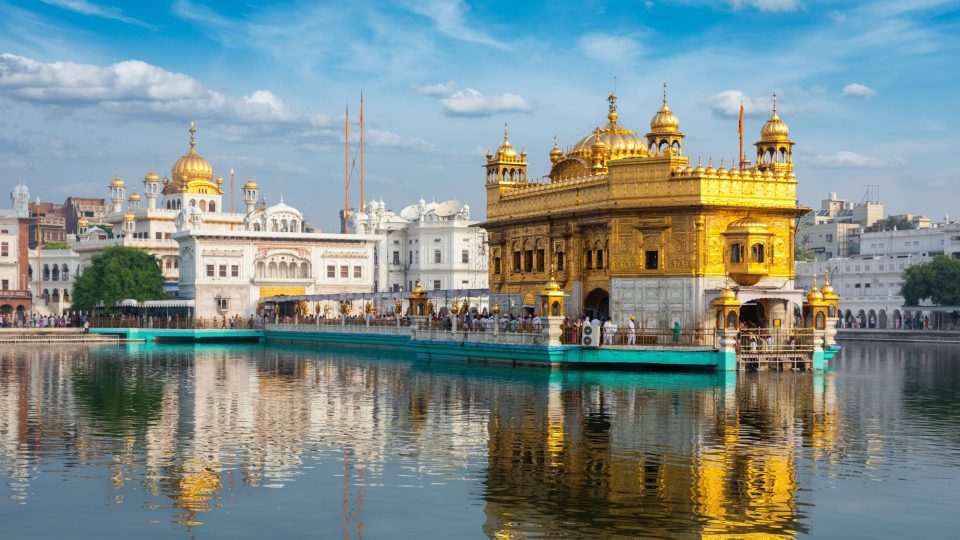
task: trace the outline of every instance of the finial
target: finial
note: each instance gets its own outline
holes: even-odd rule
[[[825,285],[829,285],[830,284],[829,277],[829,271],[827,268],[825,271]]]
[[[698,167],[701,167],[701,158],[702,157],[698,156]]]
[[[191,121],[189,132],[190,132],[190,148],[193,149],[195,148],[195,135],[196,131],[195,126],[195,122]]]
[[[554,135],[554,146],[557,147],[558,147],[558,139],[557,135]]]
[[[777,110],[777,95],[775,91],[773,93],[773,114],[776,114]]]
[[[280,199],[280,203],[283,204],[283,195],[281,192]]]
[[[723,169],[724,167],[724,160],[722,157],[720,163],[720,168]]]
[[[817,283],[816,276],[814,273],[812,277],[813,278],[812,285],[812,289],[810,290],[816,290],[817,288]]]
[[[506,122],[504,122],[504,141],[505,143],[508,142],[508,123]]]
[[[667,84],[665,81],[663,84],[663,105],[667,105]]]

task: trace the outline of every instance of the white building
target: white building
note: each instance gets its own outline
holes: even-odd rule
[[[29,285],[31,293],[36,300],[37,307],[43,312],[44,305],[50,313],[60,315],[70,310],[74,281],[79,271],[80,255],[71,249],[42,249],[38,262],[37,249],[31,249],[29,253]],[[37,288],[39,284],[43,289],[38,293]],[[40,276],[36,275],[39,263]]]
[[[73,249],[81,256],[81,268],[94,255],[114,245],[143,249],[160,259],[167,291],[176,296],[179,279],[179,247],[171,237],[177,230],[177,221],[188,217],[195,220],[200,216],[204,231],[236,231],[264,227],[300,231],[304,225],[297,211],[291,217],[276,222],[258,223],[252,216],[261,214],[266,206],[255,181],[248,179],[242,186],[239,199],[240,211],[234,211],[224,203],[224,179],[214,175],[213,167],[196,151],[195,128],[191,123],[189,150],[171,166],[170,178],[161,178],[151,170],[143,179],[143,196],[134,191],[128,195],[126,183],[118,176],[109,184],[111,208],[104,220],[109,228],[91,227],[86,218],[78,221],[78,239],[72,243]]]
[[[814,273],[822,281],[825,271],[829,271],[832,286],[841,297],[839,308],[845,318],[856,317],[861,327],[896,328],[913,309],[904,307],[904,300],[900,293],[903,272],[912,265],[931,261],[936,256],[941,254],[960,259],[960,221],[917,229],[863,233],[860,242],[860,255],[810,263],[796,262],[796,282],[798,287],[810,289]],[[922,313],[929,314],[930,309],[920,309]]]
[[[278,295],[292,296],[350,292],[373,292],[375,279],[373,260],[376,238],[357,235],[308,233],[297,231],[263,230],[214,231],[187,227],[172,236],[179,246],[180,273],[180,297],[192,300],[194,314],[198,317],[247,317],[256,312],[260,299]],[[262,214],[268,224],[275,216],[278,220],[283,209],[272,211],[268,209]]]
[[[860,234],[862,230],[884,219],[884,204],[879,201],[865,201],[858,203],[852,203],[838,198],[836,192],[831,192],[828,199],[821,200],[821,210],[812,210],[800,218],[797,229],[796,242],[799,247],[812,249],[820,261],[828,260],[837,257],[848,257],[858,253]]]
[[[351,214],[347,224],[350,233],[372,235],[378,238],[375,269],[377,291],[411,291],[419,278],[425,288],[437,290],[484,289],[489,287],[488,276],[487,235],[485,230],[476,226],[477,222],[470,219],[470,206],[455,200],[427,203],[421,198],[417,203],[406,207],[397,214],[387,209],[383,201],[370,201],[363,211]]]

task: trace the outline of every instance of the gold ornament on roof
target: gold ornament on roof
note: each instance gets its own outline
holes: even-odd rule
[[[144,179],[144,182],[147,183],[158,182],[159,178],[157,174],[152,170],[147,173],[147,174]]]
[[[117,177],[114,177],[110,184],[111,189],[112,188],[121,188],[125,187],[125,183],[119,176],[115,176]]]
[[[130,222],[135,221],[135,216],[133,212],[132,211],[128,211],[123,215],[124,221]]]
[[[171,176],[174,180],[173,185],[164,190],[164,195],[176,192],[171,188],[175,187],[176,191],[194,193],[217,194],[222,195],[222,189],[214,180],[214,172],[211,164],[197,152],[195,136],[196,132],[195,123],[191,121],[190,134],[190,147],[187,153],[177,160],[171,169]]]
[[[247,189],[257,189],[258,186],[251,176],[250,176],[242,188]]]
[[[773,93],[773,108],[771,117],[764,124],[761,130],[761,141],[785,141],[789,140],[789,131],[788,127],[782,119],[778,116],[777,112],[776,93]]]
[[[672,112],[667,103],[667,86],[665,81],[663,87],[663,99],[661,107],[650,121],[651,134],[675,134],[679,132],[679,118]]]
[[[505,158],[517,158],[517,153],[510,143],[508,137],[508,124],[504,122],[504,139],[497,152],[495,157],[500,159]]]
[[[141,196],[136,192],[134,192],[130,195],[129,200],[132,201],[139,201],[141,200]]]
[[[618,123],[617,98],[616,93],[611,93],[607,99],[609,104],[608,123],[602,127],[598,127],[591,133],[576,143],[566,155],[570,157],[577,157],[589,159],[593,157],[593,150],[598,144],[602,146],[605,160],[610,160],[643,155],[647,153],[646,141],[641,137],[635,135],[633,131],[625,128]]]

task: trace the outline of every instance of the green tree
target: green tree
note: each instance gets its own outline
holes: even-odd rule
[[[163,289],[163,279],[159,261],[153,256],[141,250],[117,246],[113,246],[91,259],[91,264],[82,271],[75,281],[73,293],[73,305],[75,309],[84,310],[95,309],[101,302],[105,310],[112,310],[118,302],[127,299],[135,299],[139,301],[161,299],[166,296]]]
[[[873,232],[899,230],[910,230],[915,228],[913,223],[904,216],[890,216],[877,222],[870,228]]]
[[[57,241],[53,242],[49,242],[44,244],[42,248],[44,250],[61,250],[70,249],[70,245],[66,242],[62,241]]]
[[[953,306],[960,305],[960,261],[943,255],[938,255],[930,262],[914,265],[905,270],[903,274],[903,283],[900,291],[907,305],[914,306],[927,299],[940,306]]]
[[[795,247],[795,262],[811,262],[816,260],[816,254],[812,248],[803,246],[796,244]]]

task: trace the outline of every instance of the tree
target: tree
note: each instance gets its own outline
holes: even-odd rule
[[[816,254],[811,247],[801,246],[797,244],[795,247],[795,262],[812,262],[816,260]]]
[[[913,222],[903,216],[890,216],[877,222],[870,228],[872,232],[899,230],[910,230],[915,228]]]
[[[66,242],[62,241],[53,241],[55,242],[50,242],[43,244],[42,249],[45,250],[60,250],[71,249],[70,245]]]
[[[914,265],[906,269],[903,274],[903,282],[900,293],[904,297],[906,305],[917,306],[921,301],[929,299],[936,305],[943,306],[955,306],[960,305],[960,261],[943,255],[937,255],[933,261]]]
[[[73,308],[81,310],[91,310],[98,307],[101,302],[104,309],[111,310],[123,299],[135,299],[139,301],[161,299],[166,296],[163,289],[164,282],[159,262],[155,257],[141,250],[118,246],[113,246],[92,258],[89,266],[84,269],[76,279],[73,292]]]

